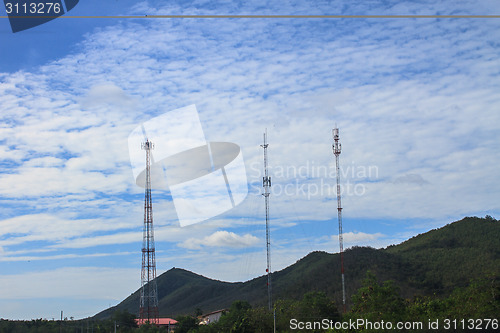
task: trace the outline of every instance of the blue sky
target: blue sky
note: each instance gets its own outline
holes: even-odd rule
[[[248,197],[235,208],[199,224],[180,228],[169,192],[153,190],[153,202],[158,275],[176,266],[216,279],[241,282],[266,273],[264,201],[262,194],[262,133],[268,128],[270,174],[273,180],[270,201],[273,271],[284,268],[314,250],[338,252],[334,165],[331,130],[337,124],[340,129],[345,248],[356,245],[384,247],[467,216],[500,215],[500,178],[498,136],[500,128],[500,19],[385,18],[287,19],[77,19],[59,18],[41,26],[13,34],[6,18],[0,20],[0,239],[0,317],[10,319],[57,318],[63,309],[66,317],[88,317],[124,299],[140,286],[140,277],[144,191],[135,184],[129,157],[127,137],[139,124],[171,110],[195,104],[207,140],[230,142],[240,145],[248,180]],[[149,15],[196,14],[469,15],[500,14],[500,4],[495,1],[325,1],[147,1],[81,1],[69,14],[74,15]]]

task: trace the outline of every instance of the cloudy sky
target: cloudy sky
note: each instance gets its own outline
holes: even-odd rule
[[[500,152],[498,135],[500,128],[500,18],[145,18],[152,15],[467,15],[500,14],[499,1],[473,1],[293,1],[103,1],[82,1],[68,14],[82,16],[134,15],[138,18],[60,18],[29,30],[13,34],[5,17],[0,22],[0,317],[9,319],[58,318],[62,309],[67,317],[85,318],[121,301],[140,286],[144,189],[135,184],[127,138],[138,126],[173,110],[195,104],[205,140],[239,144],[245,169],[248,194],[238,206],[197,224],[181,227],[169,188],[152,190],[158,275],[176,266],[223,281],[244,281],[265,273],[265,211],[261,185],[263,169],[262,136],[267,127],[269,146],[269,169],[273,184],[270,196],[272,271],[283,269],[313,250],[338,252],[338,237],[332,128],[338,125],[343,150],[340,156],[345,247],[368,245],[378,248],[396,244],[415,235],[468,216],[500,216]],[[155,141],[156,150],[168,142]]]

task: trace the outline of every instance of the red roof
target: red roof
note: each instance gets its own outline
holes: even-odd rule
[[[158,324],[161,325],[173,325],[177,324],[177,321],[173,319],[169,318],[159,318],[158,320]],[[146,320],[140,319],[136,319],[136,321],[139,326],[148,321]]]

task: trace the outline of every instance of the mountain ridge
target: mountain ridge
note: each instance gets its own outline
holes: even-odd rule
[[[394,280],[404,298],[410,298],[416,295],[448,295],[454,288],[466,285],[470,280],[490,274],[500,276],[500,222],[488,216],[484,218],[468,217],[460,220],[415,236],[397,245],[392,245],[382,249],[355,246],[344,251],[347,304],[351,305],[350,295],[355,293],[369,269],[381,280]],[[178,315],[194,314],[199,308],[205,313],[229,307],[236,300],[248,301],[252,306],[265,306],[267,302],[267,279],[265,275],[243,282],[226,282],[208,278],[184,269],[173,268],[157,277],[160,316],[174,317]],[[323,291],[339,305],[342,303],[339,255],[318,251],[313,251],[286,268],[272,273],[274,299],[297,299],[311,291]],[[116,310],[125,311],[138,315],[140,288],[117,305],[94,315],[95,319],[109,318]]]

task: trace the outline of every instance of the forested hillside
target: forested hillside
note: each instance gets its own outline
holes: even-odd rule
[[[299,330],[305,332],[380,332],[409,331],[434,332],[465,331],[472,323],[475,329],[481,325],[483,331],[499,329],[500,299],[500,222],[488,216],[486,218],[468,217],[440,228],[414,237],[398,245],[392,245],[385,249],[376,249],[365,247],[355,247],[345,251],[345,266],[347,301],[347,313],[342,311],[339,255],[322,252],[313,252],[286,268],[272,274],[275,316],[277,332],[290,332],[291,317],[303,322],[326,319],[331,325],[360,319],[374,323],[419,323],[424,326],[404,330],[382,329],[371,329],[367,326],[335,330],[331,327]],[[179,268],[173,268],[157,278],[158,285],[160,316],[175,317],[179,322],[176,333],[189,332],[269,332],[273,330],[274,316],[267,308],[266,276],[262,276],[246,282],[232,283],[213,280]],[[91,318],[75,321],[50,321],[38,320],[22,322],[0,320],[0,332],[72,332],[90,329],[94,332],[111,332],[117,324],[117,332],[156,332],[155,328],[147,327],[136,328],[134,320],[139,308],[139,289],[115,307],[110,308]],[[199,326],[195,315],[220,309],[228,309],[219,322],[204,326]],[[431,322],[440,324],[437,329],[428,327]]]
[[[345,251],[345,271],[347,296],[353,295],[361,286],[367,271],[371,271],[380,281],[393,280],[404,298],[411,298],[416,295],[450,295],[455,288],[467,286],[471,279],[490,276],[500,276],[500,222],[490,217],[483,218],[467,217],[459,221],[414,237],[398,245],[394,245],[384,249],[376,249],[365,247],[354,247]],[[179,268],[173,268],[157,278],[158,287],[160,315],[173,317],[182,314],[192,314],[198,309],[207,312],[230,307],[235,300],[247,301],[253,306],[262,306],[267,304],[266,277],[262,276],[243,283],[231,283],[213,280]],[[272,274],[274,299],[299,299],[309,292],[324,292],[326,296],[334,300],[337,305],[341,304],[341,289],[339,255],[322,252],[313,252],[286,268]],[[138,314],[139,289],[120,304],[97,315],[96,318],[106,318],[118,309]],[[348,297],[348,307],[352,307],[352,298]]]
[[[389,247],[385,252],[399,256],[403,260],[412,264],[414,278],[410,279],[411,283],[420,289],[424,289],[429,293],[450,293],[454,288],[466,286],[472,278],[478,278],[493,274],[498,276],[500,269],[500,222],[487,215],[487,218],[468,217],[440,228],[412,238],[396,246]]]

